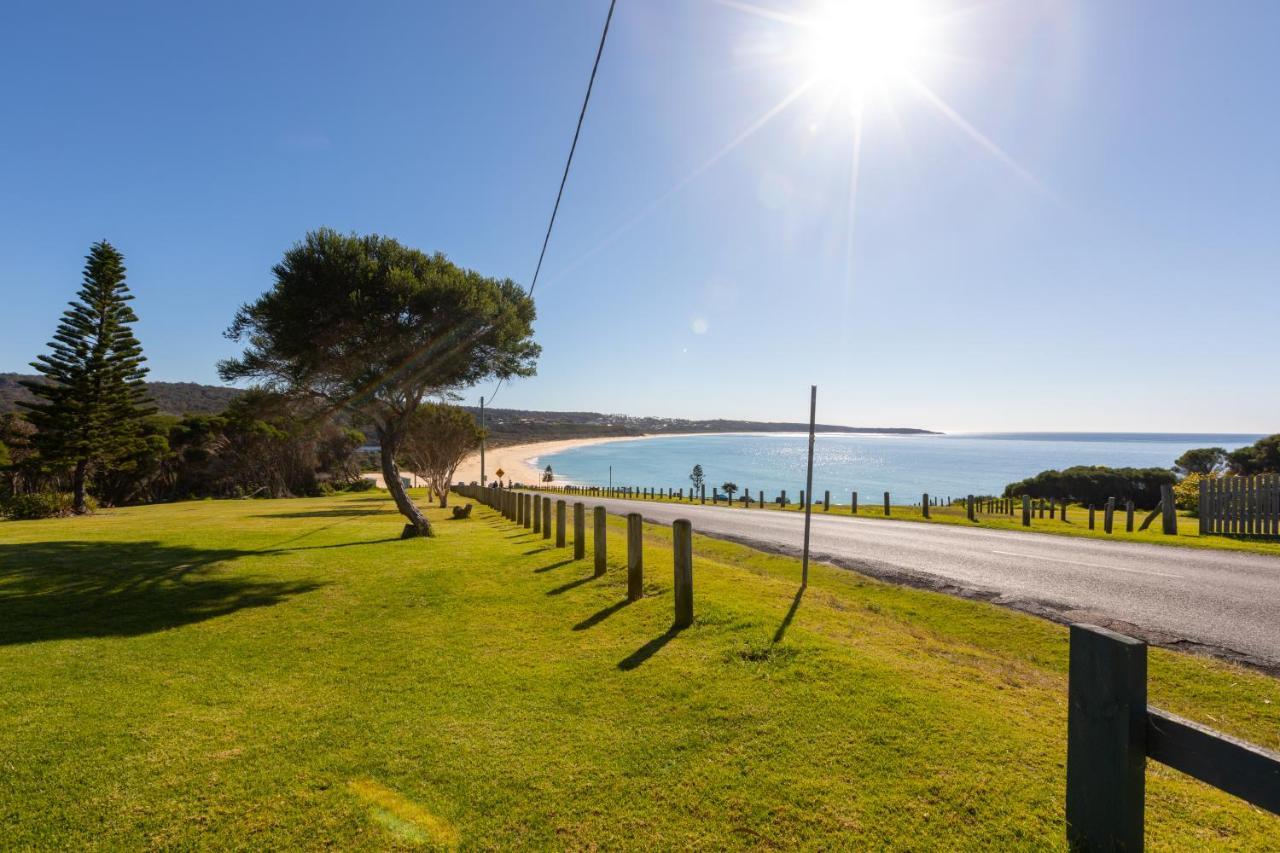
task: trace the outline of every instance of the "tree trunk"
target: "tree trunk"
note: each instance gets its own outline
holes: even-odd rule
[[[434,533],[430,522],[406,493],[394,458],[398,441],[386,433],[379,431],[381,465],[384,482],[400,513],[406,517],[410,523],[406,528],[406,535],[412,532],[417,535],[432,537]]]
[[[72,486],[73,494],[73,502],[72,511],[77,515],[86,513],[87,509],[86,492],[86,484],[88,460],[82,459],[77,461],[74,469]]]
[[[447,504],[449,492],[449,489],[446,487],[440,490],[437,490],[437,496],[439,500],[439,504],[440,508],[447,508],[448,504]]]

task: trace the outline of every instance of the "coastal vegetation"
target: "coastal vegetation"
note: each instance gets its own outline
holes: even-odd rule
[[[447,396],[489,378],[506,379],[533,375],[540,348],[531,338],[535,312],[532,298],[512,280],[490,278],[454,265],[442,254],[429,255],[381,235],[346,235],[320,228],[289,249],[273,269],[274,287],[255,301],[240,307],[226,337],[248,344],[242,355],[218,364],[223,381],[251,380],[270,390],[322,400],[335,413],[344,413],[368,424],[380,449],[382,479],[407,523],[404,535],[434,535],[428,516],[408,497],[399,472],[399,452],[410,424],[424,401]]]
[[[400,515],[384,493],[285,501],[213,502],[113,509],[63,522],[8,523],[0,550],[0,753],[8,757],[0,790],[11,847],[191,847],[216,839],[251,839],[255,847],[619,848],[740,847],[884,848],[915,838],[939,848],[1064,849],[1067,633],[1064,627],[992,605],[886,584],[816,564],[802,592],[798,561],[695,536],[696,622],[687,630],[671,633],[671,532],[645,525],[645,597],[626,604],[624,519],[609,518],[607,574],[593,579],[591,541],[581,562],[480,507],[467,522],[430,507],[439,543],[397,542]],[[1151,649],[1151,703],[1275,750],[1280,686],[1268,676],[1206,658]],[[1147,770],[1147,842],[1153,849],[1266,848],[1276,836],[1276,819],[1161,765]]]
[[[442,507],[446,507],[455,471],[466,456],[479,447],[484,437],[484,433],[470,414],[457,407],[438,403],[423,403],[407,420],[401,447],[401,453],[405,466],[425,479],[429,491]]]
[[[1150,510],[1160,502],[1161,487],[1174,484],[1177,478],[1172,470],[1159,468],[1116,468],[1104,466],[1075,466],[1062,470],[1047,470],[1027,479],[1009,484],[1002,495],[1012,498],[1024,495],[1037,499],[1064,501],[1087,505],[1101,506],[1112,497],[1120,504],[1130,500],[1140,509]]]

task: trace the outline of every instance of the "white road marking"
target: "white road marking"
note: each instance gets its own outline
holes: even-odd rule
[[[1001,555],[1056,562],[1075,565],[1148,575],[1172,578],[1177,578],[1177,575],[1153,571],[1127,568],[1080,561],[1029,554],[997,550],[993,550],[992,553]]]

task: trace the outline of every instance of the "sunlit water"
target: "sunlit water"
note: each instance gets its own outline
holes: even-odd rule
[[[1232,449],[1251,443],[1261,436],[1232,434],[1010,433],[1006,434],[923,436],[819,434],[815,446],[814,495],[830,489],[833,501],[848,503],[850,491],[858,490],[868,502],[885,490],[893,493],[895,502],[914,502],[925,492],[937,497],[1000,493],[1008,484],[1045,470],[1080,465],[1169,467],[1182,452],[1193,447],[1216,446]],[[612,482],[616,485],[689,488],[689,474],[695,463],[703,466],[708,490],[730,480],[755,495],[762,487],[770,499],[785,489],[794,501],[804,486],[807,436],[800,434],[727,434],[659,437],[591,445],[537,458],[539,469],[551,464],[557,481],[602,485]]]

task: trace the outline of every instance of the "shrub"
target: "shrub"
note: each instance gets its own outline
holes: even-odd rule
[[[1198,517],[1200,481],[1207,478],[1197,473],[1191,473],[1174,486],[1175,505],[1179,509],[1186,510],[1191,517]],[[1208,477],[1208,479],[1216,479],[1216,477]]]
[[[1006,497],[1016,497],[1024,494],[1037,498],[1074,501],[1081,504],[1101,506],[1111,496],[1119,502],[1132,500],[1137,508],[1153,509],[1159,501],[1161,486],[1175,484],[1176,478],[1171,470],[1160,468],[1112,468],[1104,466],[1075,466],[1061,471],[1055,470],[1044,471],[1030,478],[1007,486],[1004,493]]]
[[[375,482],[371,479],[361,477],[352,481],[345,486],[345,490],[351,492],[363,492],[375,488]]]
[[[0,515],[13,520],[32,520],[67,516],[71,515],[74,501],[71,493],[59,492],[39,492],[13,496],[0,505]],[[86,496],[86,509],[91,512],[97,509],[97,503],[90,497]]]

